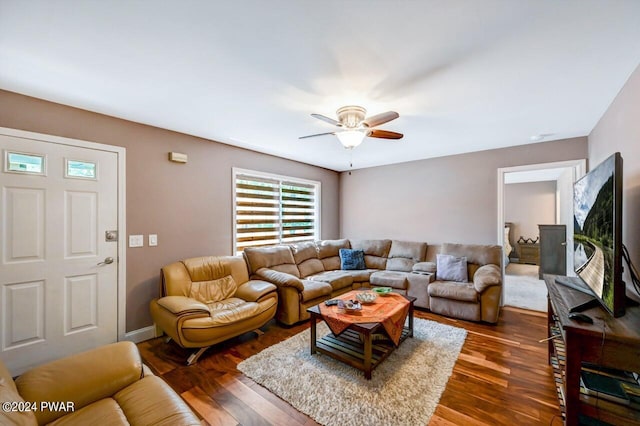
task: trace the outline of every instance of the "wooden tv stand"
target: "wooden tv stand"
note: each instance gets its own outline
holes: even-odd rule
[[[627,307],[625,316],[616,319],[600,306],[583,311],[594,320],[593,324],[582,323],[568,318],[569,309],[588,300],[590,296],[570,288],[555,283],[555,275],[545,274],[544,278],[548,291],[548,336],[560,335],[548,341],[549,363],[553,366],[561,407],[563,405],[566,425],[579,425],[579,416],[584,415],[616,425],[640,425],[640,407],[634,405],[626,406],[580,393],[580,375],[582,362],[588,362],[621,370],[640,372],[640,307]]]

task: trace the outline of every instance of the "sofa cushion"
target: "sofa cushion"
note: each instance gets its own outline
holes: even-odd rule
[[[457,300],[467,302],[478,303],[478,295],[472,283],[466,283],[447,281],[435,281],[428,286],[428,292],[430,297],[437,297],[447,299]]]
[[[415,264],[414,264],[412,268],[412,272],[419,273],[432,274],[436,272],[437,268],[437,267],[436,263],[432,262],[419,262]]]
[[[349,287],[353,284],[353,277],[346,271],[342,271],[338,270],[336,271],[325,271],[315,275],[307,277],[307,279],[329,283],[334,291],[342,288]]]
[[[234,295],[237,289],[237,285],[231,275],[224,276],[226,277],[208,281],[192,282],[190,288],[188,296],[205,304],[216,302],[226,299]]]
[[[171,388],[168,384],[158,377],[154,376],[149,376],[144,378],[115,394],[114,398],[131,424],[150,425],[191,425],[198,424],[186,403]],[[93,421],[79,424],[107,424],[99,417],[94,417]],[[97,423],[97,419],[102,420]]]
[[[427,247],[426,243],[393,240],[390,249],[386,265],[386,269],[389,270],[411,272],[413,265],[418,262],[424,261],[426,255]]]
[[[423,242],[412,242],[408,241],[392,240],[388,258],[405,258],[414,260],[416,262],[420,262],[425,260],[427,248],[427,244]]]
[[[314,299],[322,297],[330,297],[333,289],[330,284],[322,281],[305,280],[303,281],[304,289],[301,293],[301,302],[308,302]]]
[[[466,257],[460,257],[444,254],[437,254],[437,262],[436,280],[447,281],[468,282],[467,260]]]
[[[349,240],[345,239],[340,239],[338,240],[327,240],[317,241],[316,244],[318,251],[318,257],[322,262],[325,271],[340,269],[340,263],[339,250],[343,248],[350,248]]]
[[[212,256],[206,256],[204,257],[199,257],[186,259],[182,261],[189,274],[192,281],[203,281],[214,280],[231,274],[228,266],[220,257]]]
[[[365,255],[365,264],[366,268],[377,269],[385,269],[386,267],[387,259],[391,245],[391,240],[351,240],[351,248],[363,250]]]
[[[362,283],[369,282],[371,274],[378,271],[377,269],[365,269],[361,270],[353,270],[343,271],[343,273],[347,274],[353,278],[353,283]]]
[[[313,241],[308,241],[289,245],[296,264],[299,264],[306,260],[313,259],[318,259],[318,253],[316,245]]]
[[[386,269],[393,271],[412,272],[412,268],[415,263],[413,260],[404,258],[389,258],[386,263]]]
[[[211,317],[214,324],[227,324],[240,321],[244,319],[252,317],[257,311],[258,304],[254,302],[248,302],[239,298],[234,297],[215,302],[208,305],[211,312]]]
[[[245,248],[243,252],[250,270],[252,274],[262,268],[267,268],[293,275],[299,278],[300,273],[296,264],[290,246],[280,246],[249,248]]]
[[[497,245],[481,245],[444,243],[441,248],[441,253],[457,256],[463,256],[467,258],[468,266],[468,278],[472,280],[478,267],[489,264],[493,264],[501,266],[502,258],[502,247]]]
[[[319,260],[317,248],[314,242],[311,241],[290,245],[295,262],[297,265],[301,277],[306,277],[325,270],[321,261]]]
[[[378,271],[371,274],[370,278],[370,282],[372,286],[384,286],[391,287],[397,289],[406,289],[408,281],[407,280],[407,273],[402,272],[390,271]]]
[[[361,270],[365,269],[364,254],[363,250],[345,249],[340,249],[339,254],[341,262],[341,270]]]
[[[254,323],[255,318],[266,314],[270,319],[270,312],[274,311],[278,302],[276,297],[267,298],[260,302],[247,302],[240,304],[238,299],[233,298],[217,303],[224,303],[227,308],[213,312],[211,316],[207,317],[190,318],[183,321],[181,327],[183,337],[184,341],[190,342],[197,347],[207,346],[212,339],[218,340],[220,338],[224,339],[243,333],[238,330],[246,329],[247,323]],[[212,331],[216,332],[212,336]]]
[[[318,259],[311,259],[304,261],[298,265],[298,269],[300,273],[301,278],[305,278],[308,276],[325,271],[324,266],[322,262]]]
[[[130,424],[125,414],[122,410],[117,401],[111,398],[104,398],[84,407],[75,410],[53,422],[47,425],[51,426],[80,425],[88,425],[95,424],[98,418],[101,425],[120,425],[125,426]]]
[[[0,402],[5,403],[19,403],[24,404],[24,399],[18,394],[11,376],[2,363],[0,361]],[[34,413],[31,411],[14,411],[3,409],[0,412],[0,424],[15,425],[21,426],[25,425],[35,426],[37,423]]]

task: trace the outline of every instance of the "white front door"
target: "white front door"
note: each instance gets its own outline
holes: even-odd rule
[[[35,365],[118,340],[118,245],[115,236],[106,234],[118,230],[118,162],[117,153],[14,136],[0,135],[3,165],[0,174],[0,356],[13,375],[18,374]]]

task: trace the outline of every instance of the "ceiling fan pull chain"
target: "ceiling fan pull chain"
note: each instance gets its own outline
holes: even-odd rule
[[[353,167],[353,151],[351,148],[349,151],[350,159],[349,158],[350,163],[350,166],[349,175],[351,175],[351,170]]]

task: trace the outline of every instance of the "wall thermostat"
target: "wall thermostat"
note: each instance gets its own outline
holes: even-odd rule
[[[187,154],[175,152],[169,152],[169,160],[173,162],[182,163],[187,163],[188,159],[188,158]]]

